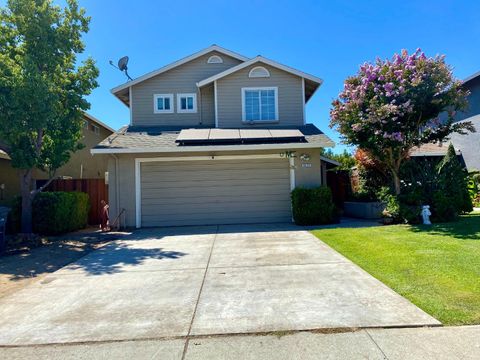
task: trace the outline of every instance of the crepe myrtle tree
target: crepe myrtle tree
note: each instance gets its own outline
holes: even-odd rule
[[[77,55],[85,51],[81,36],[87,32],[90,19],[85,16],[85,11],[79,8],[76,0],[67,0],[65,9],[52,4],[52,0],[9,0],[5,8],[0,8],[0,147],[10,155],[12,167],[18,169],[22,201],[21,231],[25,234],[32,234],[32,202],[37,193],[48,185],[36,190],[32,190],[33,171],[37,169],[49,173],[51,182],[57,169],[68,161],[71,153],[81,148],[82,113],[90,107],[85,98],[97,85],[98,70],[92,59],[88,58],[81,63],[77,63]]]
[[[405,50],[386,60],[377,59],[375,63],[363,63],[357,74],[346,79],[343,90],[332,104],[330,127],[337,129],[341,134],[344,142],[366,150],[373,159],[385,166],[393,178],[393,183],[397,196],[401,191],[399,173],[402,162],[409,157],[409,151],[415,146],[445,139],[454,131],[463,134],[475,130],[471,122],[454,123],[454,112],[465,108],[468,92],[462,89],[460,81],[454,78],[451,67],[446,64],[443,56],[428,57],[418,48],[414,53],[410,54]]]

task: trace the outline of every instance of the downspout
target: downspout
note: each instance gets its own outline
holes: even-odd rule
[[[111,154],[111,155],[115,160],[115,204],[116,210],[118,214],[120,213],[119,200],[120,193],[119,188],[119,179],[118,174],[119,164],[119,160],[116,154]],[[120,224],[121,223],[121,219],[119,219]]]

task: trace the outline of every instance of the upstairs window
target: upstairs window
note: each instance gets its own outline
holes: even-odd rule
[[[270,75],[269,71],[265,68],[261,66],[257,66],[257,67],[252,68],[249,73],[249,77],[252,78],[265,78],[270,77]]]
[[[154,97],[154,113],[172,113],[173,111],[173,94],[155,94]]]
[[[219,56],[217,55],[213,55],[208,58],[207,63],[212,64],[223,63],[223,59]]]
[[[243,117],[243,121],[278,121],[278,90],[275,86],[271,88],[242,88]]]
[[[197,109],[196,94],[192,93],[190,94],[177,94],[177,112],[180,113],[196,113]]]
[[[92,130],[95,134],[99,135],[100,133],[100,128],[96,125],[92,125]]]

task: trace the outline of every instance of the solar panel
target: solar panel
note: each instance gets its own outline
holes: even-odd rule
[[[240,129],[240,135],[242,139],[254,139],[271,138],[271,135],[269,130],[265,129]]]
[[[270,129],[270,134],[271,132],[272,137],[279,138],[289,138],[304,137],[304,134],[300,131],[296,129]]]
[[[215,128],[210,130],[209,140],[236,140],[240,139],[240,130],[238,129],[221,129]]]
[[[178,142],[192,140],[192,141],[199,140],[206,140],[209,138],[209,134],[211,129],[185,129],[180,131],[180,133],[176,140]]]
[[[296,129],[223,129],[214,128],[210,129],[185,129],[181,131],[176,140],[177,143],[186,144],[197,144],[220,143],[241,144],[257,142],[257,143],[268,142],[298,142],[305,141],[305,138],[302,132]]]

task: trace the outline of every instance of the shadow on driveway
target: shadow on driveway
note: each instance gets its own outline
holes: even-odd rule
[[[67,267],[72,270],[76,270],[81,269],[87,272],[88,275],[98,275],[119,273],[124,271],[125,266],[133,266],[140,265],[148,260],[178,259],[188,254],[179,251],[165,250],[161,248],[139,248],[135,247],[130,244],[118,243],[114,243],[106,246],[96,252],[90,256],[83,258]]]

